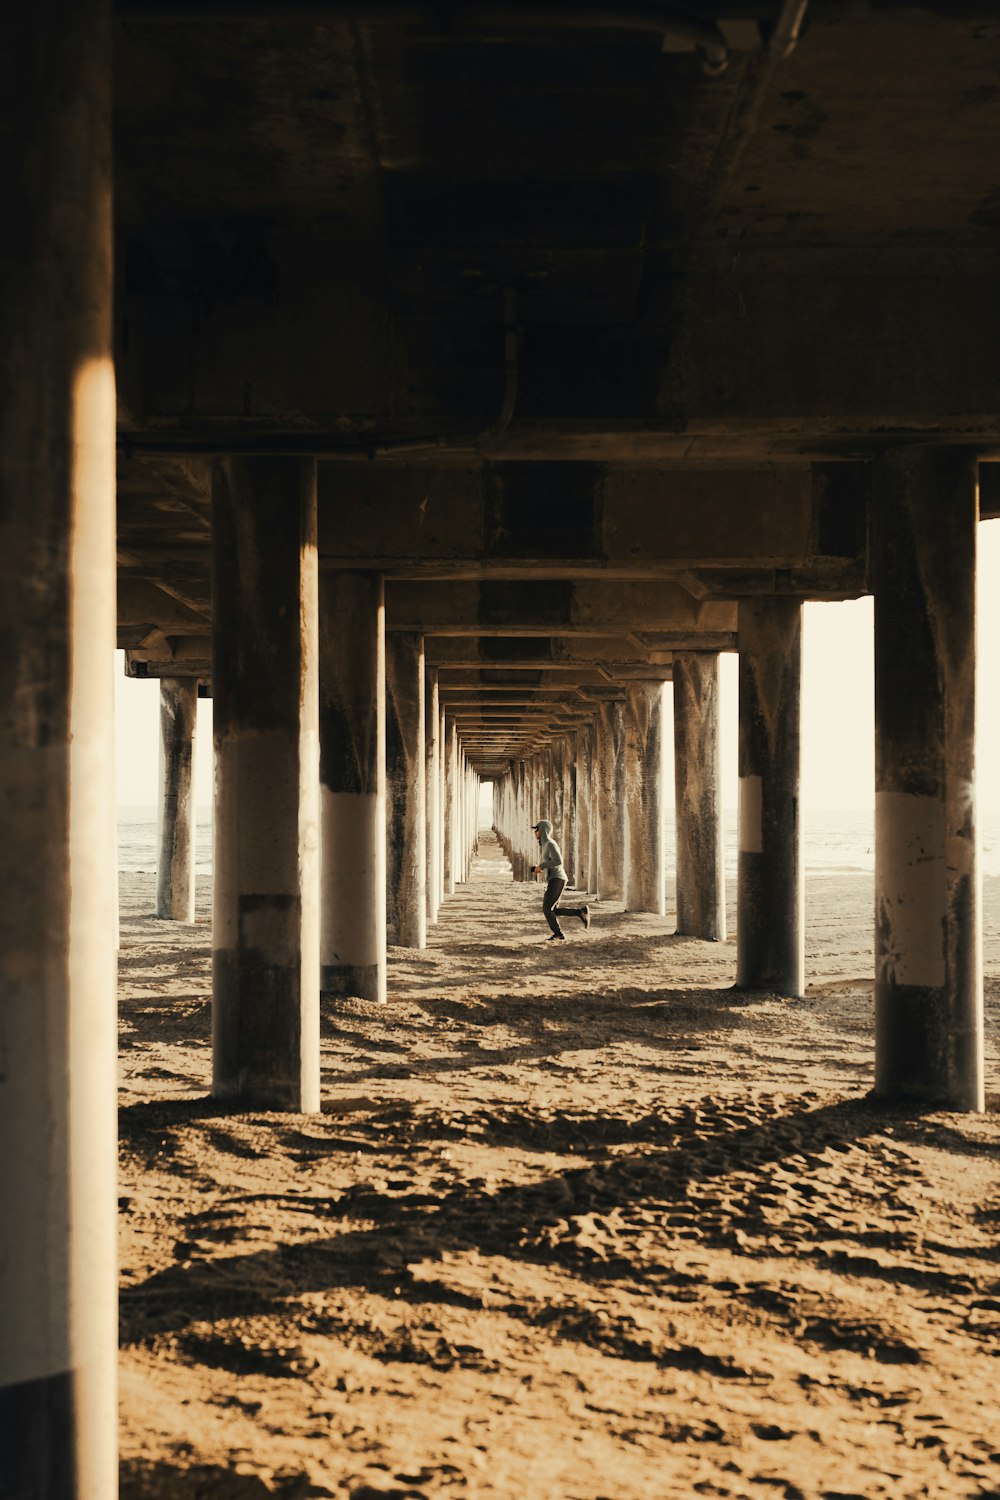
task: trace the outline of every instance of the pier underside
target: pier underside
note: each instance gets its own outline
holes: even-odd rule
[[[989,1130],[975,745],[979,669],[974,608],[978,519],[1000,514],[999,21],[993,0],[654,0],[634,5],[318,0],[42,0],[12,9],[0,54],[4,235],[0,313],[0,1337],[0,1500],[111,1500],[115,1490],[113,646],[131,676],[163,680],[159,920],[187,929],[191,910],[191,739],[196,693],[214,699],[215,779],[211,1117],[267,1118],[249,1145],[328,1165],[327,1101],[370,1077],[373,1035],[397,1058],[467,1019],[468,993],[427,1012],[414,976],[475,884],[481,784],[493,782],[490,860],[510,863],[503,901],[526,900],[544,818],[581,899],[642,932],[633,1006],[605,970],[556,993],[555,1026],[582,993],[594,1025],[634,1046],[641,1086],[573,1113],[593,1073],[509,1034],[525,998],[484,989],[498,1045],[566,1071],[565,1088],[525,1109],[499,1092],[461,1102],[463,1140],[482,1116],[511,1121],[514,1153],[559,1146],[541,1185],[522,1157],[503,1181],[478,1161],[453,1200],[448,1173],[419,1182],[448,1227],[433,1255],[489,1258],[471,1207],[580,1192],[572,1212],[521,1215],[524,1240],[500,1240],[511,1265],[587,1254],[613,1278],[624,1256],[654,1269],[635,1171],[669,1266],[655,1348],[641,1328],[639,1278],[609,1311],[553,1282],[521,1318],[568,1341],[608,1321],[607,1348],[697,1380],[756,1377],[664,1309],[707,1280],[676,1281],[687,1242],[674,1152],[694,1189],[703,1240],[737,1258],[771,1220],[761,1174],[780,1156],[822,1196],[848,1190],[833,1158],[858,1149],[906,1215],[914,1251],[945,1242],[933,1157],[914,1191],[905,1153],[884,1141],[894,1109],[963,1112],[961,1151],[975,1158]],[[783,1053],[799,1089],[790,1110],[769,1092],[776,1057],[742,1038],[756,1026],[829,1025],[809,1004],[798,799],[802,601],[876,599],[876,905],[864,975],[875,1004],[871,1105],[845,1104],[815,1058]],[[678,976],[655,971],[666,938],[666,736],[678,747],[679,921],[694,971],[711,978],[690,1025],[718,1027],[718,1050],[689,1058],[674,1097],[675,1042],[693,1051]],[[717,689],[720,652],[740,652],[739,901],[727,915],[721,876]],[[353,1180],[356,1260],[386,1266],[408,1296],[426,1245],[400,1220],[387,1174]],[[777,1308],[810,1348],[832,1338],[772,1265],[736,1276],[725,1338]],[[847,1263],[877,1281],[881,1241],[813,1235],[794,1189],[801,1285]],[[996,1304],[980,1274],[994,1187],[978,1177],[963,1187],[968,1329]],[[927,1339],[880,1332],[859,1303],[838,1322],[851,1357],[920,1365]],[[395,1148],[414,1101],[401,1092],[342,1137],[364,1159]],[[390,1016],[390,942],[413,968],[401,1033],[350,1029],[356,1015]],[[148,1274],[173,1297],[201,1253],[195,1225]],[[297,1297],[348,1283],[307,1269],[325,1249],[288,1239]],[[974,1472],[978,1394],[941,1448]],[[352,1499],[425,1493],[400,1463],[393,1490],[336,1470]],[[933,1361],[984,1392],[971,1333]],[[945,1285],[936,1250],[901,1281],[911,1299]],[[664,1486],[586,1480],[580,1493],[665,1494]],[[172,1308],[149,1336],[203,1337]],[[717,1175],[734,1171],[734,1141],[755,1165],[717,1197]],[[813,1393],[813,1355],[789,1355],[799,1387]],[[556,1492],[528,1465],[510,1493]],[[491,918],[478,936],[477,978],[490,961]],[[470,1294],[443,1276],[448,1306]],[[439,1358],[409,1333],[418,1364]],[[338,1318],[318,1295],[309,1317]]]

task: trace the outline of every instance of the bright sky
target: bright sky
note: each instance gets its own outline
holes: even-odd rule
[[[873,631],[871,598],[842,603],[805,606],[802,752],[803,756],[802,806],[806,808],[868,808],[874,801]],[[980,809],[1000,810],[1000,524],[999,520],[979,523],[979,664],[980,680],[978,770]],[[118,804],[155,806],[157,795],[158,682],[125,679],[122,653],[118,654],[116,668]],[[731,808],[737,803],[737,658],[731,652],[722,657],[723,801]],[[203,807],[211,806],[212,794],[211,702],[199,702],[196,756],[196,803]]]

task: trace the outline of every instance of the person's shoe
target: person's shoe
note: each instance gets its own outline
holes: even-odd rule
[[[551,942],[554,941],[565,941],[565,935],[561,932],[557,933],[553,933],[547,941]]]
[[[578,914],[585,929],[589,929],[591,924],[590,910],[589,905],[585,905]]]

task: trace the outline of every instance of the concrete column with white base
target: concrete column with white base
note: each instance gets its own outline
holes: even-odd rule
[[[458,841],[459,837],[457,807],[458,748],[456,725],[445,718],[444,753],[444,887],[446,895],[455,895],[459,854]]]
[[[423,636],[409,632],[389,632],[386,638],[386,768],[388,801],[387,824],[387,919],[393,928],[398,946],[417,948],[426,947],[427,895],[426,851],[426,768]]]
[[[624,744],[625,740],[624,705],[620,701],[599,704],[595,748],[595,786],[596,806],[594,812],[597,825],[596,889],[600,899],[623,900],[625,893],[625,812],[626,808]]]
[[[446,711],[443,705],[440,709],[439,724],[439,744],[438,765],[439,787],[439,814],[438,827],[440,884],[439,889],[439,903],[443,901],[447,893],[447,872],[449,825],[447,792],[448,782],[448,724]]]
[[[737,945],[737,986],[768,991],[796,998],[804,994],[804,909],[799,791],[802,646],[802,605],[797,598],[775,597],[741,601],[739,608],[739,822]]]
[[[320,780],[322,835],[321,987],[326,996],[352,996],[384,1004],[387,992],[386,923],[386,678],[384,584],[379,573],[323,570],[320,589]]]
[[[975,613],[977,466],[975,454],[960,447],[912,447],[889,452],[874,464],[871,557],[875,610],[876,700],[876,896],[875,953],[876,1094],[968,1111],[984,1108],[980,881],[977,863],[975,752],[977,655]]]
[[[114,727],[115,566],[115,391],[112,361],[111,86],[111,8],[98,0],[55,0],[50,5],[7,8],[0,59],[4,236],[0,303],[0,758],[0,1290],[0,1493],[28,1500],[95,1500],[116,1494],[116,1173]]]
[[[213,954],[213,1094],[236,1105],[306,1112],[319,1110],[319,873],[316,471],[315,460],[269,457],[216,459],[213,470],[213,723],[216,773]]]
[[[726,938],[726,921],[721,786],[721,751],[719,729],[720,673],[719,653],[675,653],[673,667],[677,933],[720,942]]]
[[[160,688],[159,796],[156,916],[191,924],[194,920],[195,896],[194,754],[198,691],[196,679],[162,678]]]
[[[624,705],[625,719],[626,884],[625,899],[628,911],[665,912],[664,823],[665,791],[662,748],[665,686],[662,682],[629,682]]]
[[[577,867],[576,884],[583,892],[592,889],[591,786],[593,756],[593,725],[585,724],[577,733],[576,810],[576,857]]]
[[[427,921],[432,924],[438,922],[440,903],[440,867],[441,851],[439,834],[440,802],[439,758],[440,754],[440,713],[438,669],[431,669],[427,672],[425,688],[426,818],[426,861]]]

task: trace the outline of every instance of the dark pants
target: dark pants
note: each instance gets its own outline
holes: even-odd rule
[[[543,912],[552,932],[559,935],[561,931],[557,915],[572,916],[582,916],[585,907],[570,908],[560,907],[559,903],[567,882],[559,877],[548,880],[543,901]]]

